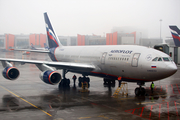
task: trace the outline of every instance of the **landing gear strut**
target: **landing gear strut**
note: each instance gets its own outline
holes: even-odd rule
[[[68,73],[68,70],[64,69],[63,70],[62,72],[63,78],[59,84],[59,88],[62,87],[70,87],[70,80],[65,77],[65,74]]]
[[[145,96],[146,91],[145,90],[142,86],[143,84],[144,86],[144,82],[140,82],[142,83],[136,83],[140,86],[139,87],[135,89],[135,95],[137,96],[141,96],[139,95],[144,96]]]

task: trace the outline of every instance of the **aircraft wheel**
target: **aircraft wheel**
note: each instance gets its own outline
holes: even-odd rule
[[[143,88],[141,88],[141,96],[145,96],[146,90]]]
[[[79,77],[78,80],[80,82],[82,82],[82,77]]]
[[[66,79],[66,83],[65,81],[67,88],[70,84],[70,79]]]
[[[82,82],[83,82],[83,78],[81,77],[80,76],[78,80],[79,80],[78,86],[81,87],[82,85],[81,81]]]
[[[136,88],[135,91],[135,95],[138,96],[141,94],[140,88]]]
[[[112,82],[111,87],[115,87],[115,80],[111,80]]]
[[[104,78],[104,87],[107,87],[108,83],[108,80]]]
[[[112,80],[112,84],[115,84],[115,80]]]
[[[63,78],[59,84],[59,88],[62,88],[63,86],[64,80]]]
[[[86,80],[89,84],[90,81],[90,78],[88,77],[87,76]]]
[[[59,84],[59,88],[62,87],[69,87],[70,83],[70,80],[68,79],[62,79],[60,83]]]

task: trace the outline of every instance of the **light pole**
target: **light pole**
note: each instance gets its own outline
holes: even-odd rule
[[[162,19],[160,19],[160,40],[161,38],[161,25]]]

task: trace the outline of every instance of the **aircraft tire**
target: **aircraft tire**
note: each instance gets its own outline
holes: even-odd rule
[[[63,86],[63,79],[62,79],[58,86],[60,88],[64,87]]]
[[[82,77],[79,77],[78,80],[81,84],[82,81]]]
[[[79,77],[78,80],[79,81],[78,86],[81,87],[82,85],[81,81],[82,82],[83,82],[83,78],[81,77]]]
[[[60,83],[59,84],[59,88],[62,87],[69,87],[70,85],[70,80],[68,79],[62,79]]]
[[[70,79],[66,79],[66,86],[69,86],[70,84]]]
[[[88,82],[90,82],[90,78],[88,77],[86,78],[86,82],[90,83]]]
[[[141,96],[145,96],[146,90],[143,88],[141,88]]]
[[[115,87],[115,80],[111,80],[112,84],[111,82],[111,87]]]
[[[115,85],[115,80],[111,80],[113,85],[114,83]]]
[[[135,91],[135,95],[138,96],[141,94],[140,88],[136,88]]]

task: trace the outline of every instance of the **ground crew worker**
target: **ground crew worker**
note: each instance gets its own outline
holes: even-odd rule
[[[118,77],[119,87],[121,86],[121,81],[122,77],[118,76],[120,77]]]
[[[72,79],[74,80],[74,85],[75,83],[77,78],[75,74]]]
[[[153,94],[154,85],[153,81],[151,84],[151,91]]]

